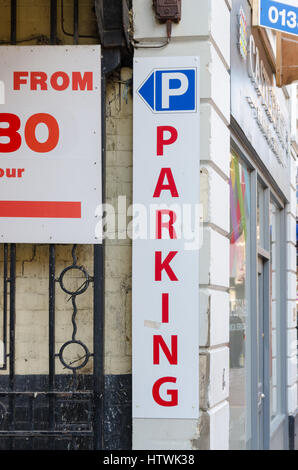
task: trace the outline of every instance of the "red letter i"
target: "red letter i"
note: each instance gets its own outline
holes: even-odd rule
[[[169,294],[165,293],[163,293],[162,296],[162,323],[169,323]]]

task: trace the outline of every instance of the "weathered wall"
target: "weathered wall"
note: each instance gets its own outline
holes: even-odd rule
[[[50,43],[50,1],[46,0],[18,0],[17,5],[17,41],[23,44]],[[93,10],[93,0],[79,0],[79,23],[80,21],[79,31],[80,35],[86,35],[91,37],[83,38],[79,39],[80,44],[88,44],[97,42],[97,26],[95,16]],[[63,9],[64,23],[62,28],[62,17],[61,12],[62,0],[58,0],[58,8],[57,12],[58,16],[57,27],[58,44],[72,44],[73,40],[72,36],[73,30],[73,0],[63,0]],[[0,0],[0,42],[5,41],[9,43],[10,37],[10,0]],[[32,37],[36,38],[38,36],[41,38],[28,41]]]
[[[48,245],[17,245],[16,334],[16,374],[48,374]],[[131,372],[131,251],[130,242],[126,240],[116,241],[107,239],[105,251],[105,283],[106,293],[105,300],[106,316],[105,339],[105,374],[126,374]],[[117,206],[117,195],[126,195],[130,204],[132,189],[131,164],[132,140],[132,96],[125,82],[131,78],[131,70],[123,69],[121,73],[117,73],[108,79],[106,100],[107,122],[106,195],[107,201]],[[50,30],[50,1],[19,0],[17,14],[17,41],[21,44],[49,44]],[[66,340],[70,338],[72,330],[71,324],[72,306],[68,295],[63,292],[57,283],[56,288],[56,353]],[[93,288],[91,284],[89,288],[83,295],[77,297],[78,313],[78,338],[82,339],[92,352]],[[80,39],[79,44],[98,42],[96,31],[97,27],[93,9],[94,4],[93,0],[80,0],[79,21],[79,33],[90,37]],[[10,0],[0,0],[0,43],[10,41]],[[56,249],[56,279],[64,268],[72,263],[71,251],[72,247],[59,245]],[[87,245],[77,247],[78,264],[83,265],[92,277],[93,271],[93,248]],[[73,30],[73,0],[64,0],[64,31],[71,34]],[[58,3],[58,44],[73,44],[73,38],[62,31],[61,0]],[[79,273],[74,273],[79,278],[68,281],[78,286],[83,282]],[[92,360],[79,372],[90,373],[92,366]],[[57,358],[57,373],[67,373]],[[3,247],[0,248],[1,277],[3,275]],[[0,310],[3,306],[3,296],[0,296]],[[81,352],[72,351],[78,357]]]
[[[105,449],[131,448],[131,442],[131,242],[125,239],[120,241],[107,240],[105,246],[105,395],[104,413]],[[33,389],[40,376],[48,375],[49,301],[49,247],[45,245],[17,245],[16,270],[16,373],[21,380],[25,379]],[[106,186],[106,200],[116,208],[118,195],[127,196],[127,205],[131,204],[132,184],[132,97],[130,91],[132,73],[131,69],[123,69],[107,79],[106,104],[107,149],[105,182]],[[17,45],[42,45],[50,43],[50,0],[18,0],[17,17]],[[71,338],[72,330],[71,318],[73,313],[72,303],[69,295],[64,293],[57,282],[56,287],[56,331],[55,352],[58,353],[63,343]],[[86,292],[76,298],[78,310],[77,317],[77,338],[83,341],[92,353],[93,349],[93,287],[91,283]],[[79,34],[88,37],[80,37],[79,44],[99,43],[93,0],[79,0]],[[63,14],[64,18],[62,23],[62,0],[58,0],[57,37],[57,44],[73,44],[73,0],[64,0]],[[10,0],[0,0],[0,44],[10,44]],[[56,280],[64,268],[72,264],[71,245],[56,245]],[[89,245],[77,246],[78,265],[83,265],[92,277],[93,274],[93,247]],[[78,289],[84,281],[80,273],[73,270],[64,280],[72,290]],[[65,360],[82,362],[82,350],[69,347],[65,351]],[[81,375],[93,373],[92,357],[86,366],[78,371]],[[2,322],[3,296],[0,288],[0,341],[3,336]],[[56,357],[56,374],[70,374]],[[3,281],[3,244],[0,248],[0,287]],[[0,377],[4,380],[9,371],[0,371]]]
[[[105,309],[106,313],[105,360],[105,369],[107,374],[124,374],[131,373],[131,253],[131,242],[120,229],[118,222],[121,216],[125,218],[125,207],[129,207],[132,202],[132,99],[131,88],[132,70],[124,67],[119,74],[114,74],[109,80],[107,88],[106,116],[107,132],[106,173],[106,203],[114,206],[117,218],[116,230],[124,239],[107,239],[105,243]],[[118,207],[118,196],[126,197],[126,206]]]

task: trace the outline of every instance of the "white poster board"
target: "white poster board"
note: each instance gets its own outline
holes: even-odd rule
[[[31,243],[101,243],[101,235],[96,234],[97,215],[96,208],[102,203],[101,157],[101,55],[100,46],[10,46],[0,48],[0,78],[1,87],[0,113],[0,242]]]

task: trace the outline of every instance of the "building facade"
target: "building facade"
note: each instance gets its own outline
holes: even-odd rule
[[[101,44],[102,86],[102,147],[103,202],[114,211],[116,222],[100,246],[85,245],[1,244],[1,273],[2,281],[0,338],[3,346],[0,355],[0,448],[105,449],[186,449],[190,450],[285,449],[293,446],[297,409],[296,211],[297,137],[297,84],[276,87],[278,35],[252,25],[253,2],[246,0],[181,0],[181,21],[172,24],[170,36],[165,25],[157,20],[150,0],[134,0],[130,2],[79,0],[50,1],[0,0],[0,46],[56,46]],[[201,222],[202,243],[199,252],[198,318],[199,413],[195,419],[135,419],[132,410],[132,316],[137,314],[132,308],[132,244],[126,223],[130,222],[133,186],[133,59],[196,56],[200,61],[200,125],[199,129],[200,203],[204,213]],[[79,338],[91,355],[70,347],[61,362],[60,350],[64,351],[73,332],[74,320]]]
[[[252,1],[232,1],[184,2],[182,6],[182,21],[173,27],[172,39],[168,47],[153,49],[163,39],[164,25],[155,22],[149,2],[136,0],[134,4],[136,57],[198,55],[201,62],[200,102],[201,106],[200,148],[201,202],[204,208],[203,244],[200,250],[200,415],[197,425],[181,431],[181,442],[177,441],[163,426],[145,424],[142,430],[137,423],[134,437],[137,448],[151,448],[156,442],[156,435],[160,437],[159,448],[186,446],[202,449],[262,449],[287,448],[289,440],[289,416],[295,415],[297,406],[296,321],[295,286],[296,279],[295,256],[295,183],[297,148],[295,103],[296,85],[280,88],[276,87],[276,34],[252,26]]]

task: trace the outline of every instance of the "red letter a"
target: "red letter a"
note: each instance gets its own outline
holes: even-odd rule
[[[158,180],[153,197],[156,198],[160,197],[161,191],[165,190],[169,190],[171,192],[171,196],[176,198],[179,197],[179,196],[175,183],[172,172],[170,168],[162,168],[159,176]],[[164,184],[165,177],[167,178],[168,184]]]

